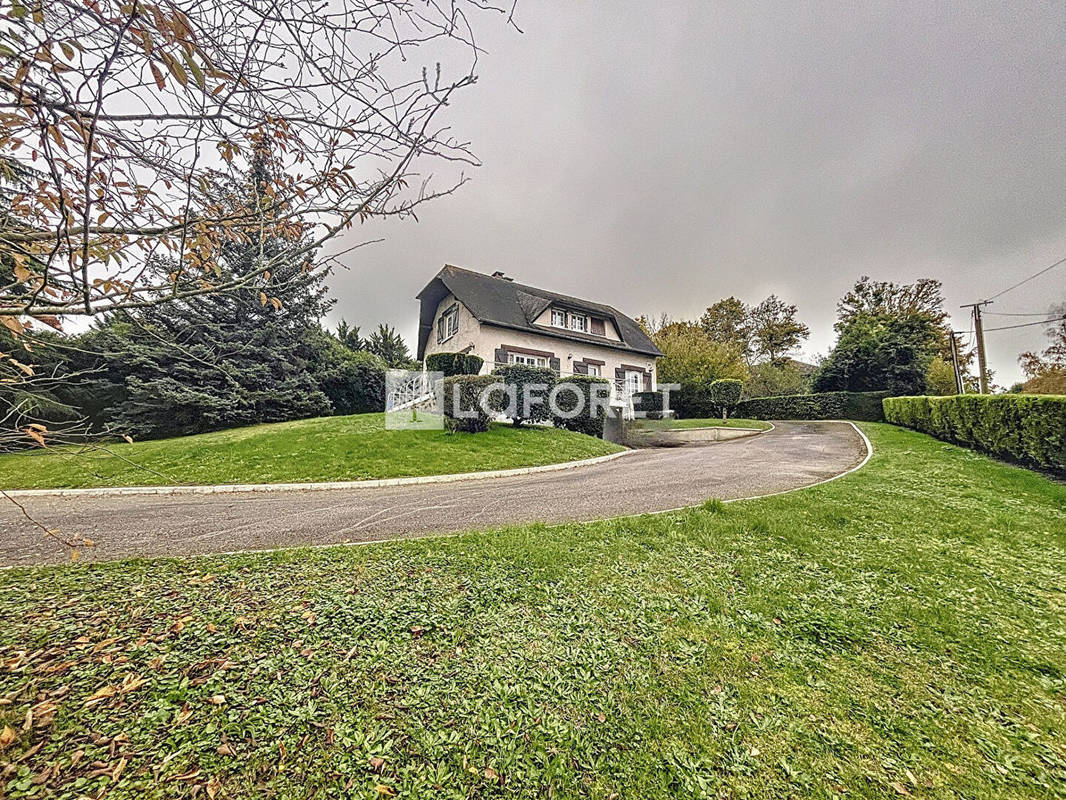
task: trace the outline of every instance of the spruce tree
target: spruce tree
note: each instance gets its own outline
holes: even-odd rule
[[[216,259],[222,278],[244,274],[259,261],[273,260],[287,251],[293,255],[253,284],[224,294],[208,294],[113,317],[95,334],[95,343],[108,358],[112,380],[120,383],[120,400],[103,415],[118,428],[145,438],[192,433],[255,423],[287,420],[332,413],[332,406],[313,373],[321,328],[318,322],[329,307],[322,269],[312,269],[308,255],[301,253],[302,236],[272,227],[269,209],[273,182],[270,154],[263,147],[254,154],[247,176],[237,182],[220,179],[217,192],[237,212],[261,223],[243,226],[241,236],[225,240]],[[158,258],[148,268],[162,275],[174,269],[174,263]]]

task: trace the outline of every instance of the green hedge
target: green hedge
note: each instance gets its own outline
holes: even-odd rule
[[[474,375],[479,373],[483,364],[483,359],[476,355],[461,353],[441,352],[426,356],[425,362],[427,371],[443,373],[445,377],[467,374]]]
[[[611,393],[610,382],[602,377],[575,375],[560,380],[553,390],[557,410],[569,413],[580,406],[580,410],[573,416],[565,416],[553,415],[552,421],[556,427],[603,438],[606,403]],[[594,395],[599,401],[595,403],[596,413],[592,413]]]
[[[806,419],[810,420],[831,419],[844,419],[864,421],[883,421],[882,400],[888,397],[888,392],[826,392],[815,394],[785,395],[756,398],[742,401],[735,408],[734,417],[751,419]]]
[[[651,419],[662,419],[664,409],[670,410],[664,403],[664,395],[662,391],[643,391],[632,393],[632,400],[635,410],[644,413],[646,418]]]
[[[491,417],[499,408],[500,398],[496,391],[485,395],[487,388],[498,383],[498,378],[491,376],[460,375],[445,378],[443,382],[443,406],[446,427],[451,431],[474,433],[487,431]],[[488,402],[482,403],[483,398]]]
[[[548,395],[559,376],[550,368],[519,364],[497,366],[491,374],[496,380],[514,388],[514,401],[509,408],[501,409],[511,418],[514,425],[518,426],[526,422],[547,422],[551,417],[548,401]],[[539,387],[538,391],[534,391],[532,387]]]
[[[1066,396],[1009,394],[1005,395],[984,395],[897,397],[884,399],[884,413],[887,421],[933,435],[938,438],[1021,463],[1066,472]]]

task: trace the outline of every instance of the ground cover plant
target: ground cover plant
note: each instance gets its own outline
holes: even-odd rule
[[[329,417],[249,427],[171,439],[109,444],[106,451],[81,452],[75,448],[58,448],[0,456],[0,487],[9,489],[144,485],[288,482],[354,480],[454,473],[539,465],[604,455],[623,449],[616,445],[576,433],[544,427],[519,428],[493,423],[487,432],[473,435],[435,430],[385,430],[384,414],[362,414],[343,417]]]
[[[865,424],[877,452],[865,468],[833,483],[773,498],[586,525],[532,526],[375,546],[6,571],[0,574],[0,789],[9,797],[570,797],[1062,797],[1066,786],[1066,486],[902,428]]]

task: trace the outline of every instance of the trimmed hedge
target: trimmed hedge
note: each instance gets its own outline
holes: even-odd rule
[[[758,419],[803,419],[807,420],[842,419],[865,421],[881,421],[885,418],[881,403],[890,393],[883,392],[830,392],[814,394],[785,395],[757,398],[742,401],[735,407],[734,416],[739,418]]]
[[[664,396],[663,391],[648,391],[636,392],[632,394],[632,399],[635,411],[644,412],[646,418],[651,419],[659,419],[663,418],[664,404]],[[665,410],[670,410],[667,406]]]
[[[940,439],[982,451],[998,457],[1066,473],[1066,396],[1009,394],[1005,395],[984,395],[896,397],[884,399],[884,413],[887,421],[932,435]]]
[[[479,373],[484,362],[482,358],[472,354],[441,352],[426,356],[425,361],[427,371],[443,373],[445,377],[460,375],[475,375]]]
[[[485,399],[489,402],[481,403],[485,390],[500,380],[494,376],[459,375],[445,378],[443,382],[443,406],[446,427],[451,431],[474,433],[487,431],[493,412],[498,411],[500,400],[495,391]]]
[[[496,380],[514,388],[515,401],[510,409],[503,409],[510,417],[514,425],[518,426],[525,422],[546,422],[552,417],[548,405],[548,395],[557,380],[557,374],[550,368],[518,364],[510,364],[497,367],[492,373]],[[536,394],[530,389],[535,386],[541,387],[542,391]],[[529,395],[528,409],[524,398]]]
[[[555,414],[552,419],[554,426],[603,439],[606,402],[597,402],[596,413],[592,413],[594,395],[603,401],[609,400],[611,392],[610,382],[602,377],[575,375],[559,381],[553,390],[557,409],[565,413],[580,407],[580,411],[574,416],[563,417]],[[580,399],[574,392],[581,393]]]

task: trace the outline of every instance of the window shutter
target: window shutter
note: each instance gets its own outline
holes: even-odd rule
[[[582,362],[576,361],[573,366],[574,374],[583,375],[588,375],[588,366]]]
[[[496,366],[503,365],[508,363],[508,351],[502,347],[495,349],[494,358],[495,364]]]
[[[651,374],[650,372],[645,372],[643,377],[643,381],[644,391],[651,391],[652,387]]]
[[[602,336],[605,335],[605,323],[603,319],[591,318],[591,333]]]
[[[551,357],[549,360],[549,367],[557,373],[560,372],[561,363],[559,358],[555,357]]]
[[[615,368],[615,379],[616,383],[623,384],[625,379],[625,370],[621,368]]]

